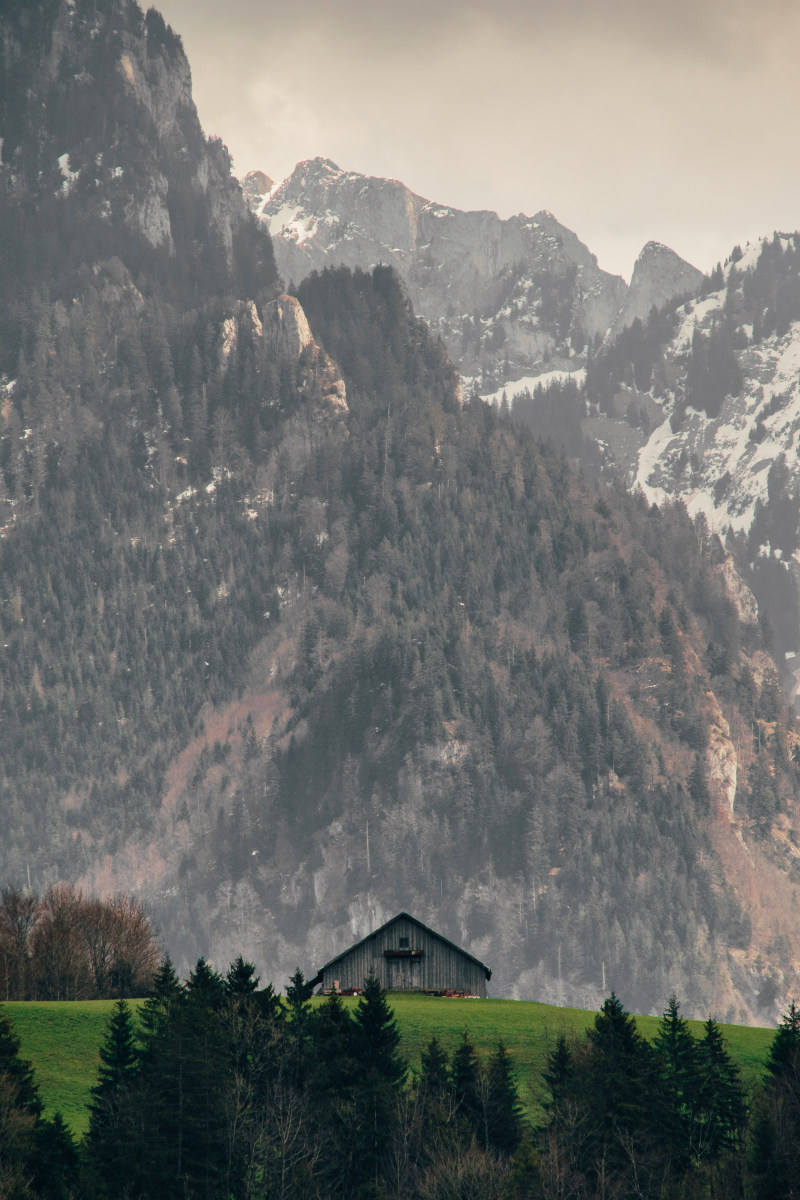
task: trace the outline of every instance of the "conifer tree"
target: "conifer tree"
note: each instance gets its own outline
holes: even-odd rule
[[[19,1057],[20,1043],[8,1018],[4,1013],[0,1013],[0,1074],[8,1083],[13,1090],[15,1106],[27,1114],[37,1122],[42,1112],[42,1106],[34,1076],[32,1065]]]
[[[253,964],[246,962],[240,954],[230,966],[225,978],[225,991],[228,996],[237,998],[253,996],[257,992],[259,980],[255,973],[255,968]]]
[[[739,1147],[746,1116],[745,1102],[738,1069],[727,1051],[722,1033],[715,1021],[711,1017],[704,1023],[705,1035],[698,1047],[700,1088],[698,1109],[700,1158],[715,1161],[727,1150],[733,1150]]]
[[[138,1068],[138,1058],[132,1014],[124,999],[115,1004],[105,1040],[99,1049],[100,1065],[97,1084],[91,1090],[89,1131],[87,1145],[91,1163],[110,1196],[120,1195],[134,1174],[138,1153],[134,1135],[135,1115],[131,1101]]]
[[[322,1096],[329,1092],[333,1094],[347,1094],[356,1083],[359,1076],[359,1062],[356,1056],[356,1025],[337,993],[332,992],[314,1013],[311,1028],[312,1045],[311,1088]]]
[[[20,1043],[14,1034],[7,1017],[0,1015],[0,1193],[12,1200],[35,1200],[29,1185],[33,1175],[36,1134],[42,1108],[30,1063],[19,1058]]]
[[[749,1156],[750,1177],[754,1194],[761,1200],[796,1200],[800,1193],[798,1186],[800,1179],[800,1011],[793,1000],[783,1017],[772,1041],[767,1062],[768,1076],[756,1103]]]
[[[800,1010],[792,999],[787,1011],[783,1014],[770,1047],[767,1063],[767,1068],[773,1077],[777,1079],[796,1070],[800,1053]]]
[[[454,1101],[470,1133],[476,1133],[480,1127],[481,1108],[480,1097],[480,1069],[477,1053],[467,1031],[465,1030],[452,1058],[450,1072],[450,1080]]]
[[[183,1012],[186,1002],[186,993],[173,968],[169,957],[165,957],[154,978],[153,987],[139,1014],[142,1031],[139,1087],[137,1098],[140,1108],[141,1124],[137,1132],[138,1156],[134,1178],[134,1194],[141,1194],[149,1179],[159,1178],[165,1199],[182,1196],[185,1167],[185,1133],[186,1111],[189,1100],[185,1069],[186,1043]]]
[[[364,1168],[364,1178],[377,1186],[383,1152],[387,1142],[398,1096],[407,1072],[406,1063],[398,1052],[400,1035],[384,989],[377,977],[371,976],[365,980],[362,995],[354,1013],[356,1054],[361,1066],[361,1084],[356,1097],[356,1102],[361,1138],[360,1158]]]
[[[543,1078],[550,1092],[550,1100],[544,1102],[544,1106],[547,1111],[556,1110],[567,1098],[571,1092],[574,1076],[574,1067],[573,1056],[567,1044],[565,1036],[562,1032],[557,1039],[555,1049],[548,1054],[547,1069],[543,1074]]]
[[[34,1187],[43,1200],[73,1200],[80,1195],[79,1183],[81,1159],[75,1141],[60,1112],[56,1112],[51,1120],[44,1120],[39,1123],[35,1133]],[[122,1195],[121,1190],[113,1195]]]
[[[311,984],[306,981],[302,971],[298,967],[291,978],[286,992],[287,1008],[287,1031],[291,1047],[290,1072],[291,1082],[295,1087],[304,1084],[307,1061],[307,1054],[312,1013],[309,1001],[313,990]]]
[[[579,1094],[593,1131],[587,1145],[590,1152],[588,1164],[603,1162],[622,1188],[630,1186],[633,1177],[644,1178],[652,1172],[658,1173],[664,1110],[664,1100],[655,1052],[638,1031],[635,1020],[623,1007],[613,991],[602,1006],[587,1034],[588,1045],[579,1080]],[[590,1166],[590,1174],[596,1170],[596,1166]]]
[[[184,1148],[183,1184],[186,1189],[204,1197],[217,1196],[226,1165],[225,1123],[225,1100],[230,1086],[232,1067],[230,1047],[222,1017],[222,1010],[225,998],[225,981],[202,957],[188,979],[185,1003],[176,1010],[176,1031],[183,1041],[184,1055],[181,1066],[186,1094],[184,1127],[182,1133]]]
[[[370,976],[364,983],[362,995],[356,1008],[354,1017],[358,1033],[358,1051],[364,1064],[392,1086],[399,1086],[405,1078],[408,1066],[398,1052],[400,1036],[392,1010],[388,1004],[386,992],[377,978]]]
[[[453,1115],[453,1102],[450,1084],[449,1057],[446,1050],[434,1035],[421,1053],[421,1073],[417,1085],[421,1108],[422,1139],[424,1144],[429,1145],[442,1138],[445,1130],[451,1124]]]
[[[449,1085],[448,1065],[449,1061],[447,1052],[434,1035],[421,1053],[421,1084],[427,1096],[440,1100],[448,1091]]]
[[[664,1135],[681,1170],[687,1169],[697,1149],[696,1111],[700,1100],[701,1082],[699,1071],[699,1049],[687,1022],[680,1014],[680,1004],[673,992],[659,1024],[658,1032],[654,1041],[654,1047],[660,1060],[662,1077],[665,1087],[665,1116]]]
[[[495,1052],[490,1059],[487,1068],[487,1148],[506,1156],[512,1155],[519,1145],[523,1130],[522,1107],[520,1103],[511,1060],[505,1044],[500,1041]]]

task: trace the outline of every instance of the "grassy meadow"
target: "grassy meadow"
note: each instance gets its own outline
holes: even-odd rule
[[[434,1034],[451,1053],[465,1028],[482,1056],[490,1054],[502,1038],[514,1059],[522,1099],[531,1116],[537,1117],[542,1093],[540,1077],[548,1054],[562,1031],[568,1039],[579,1036],[594,1022],[594,1011],[499,999],[479,1000],[428,997],[417,994],[392,993],[390,999],[402,1036],[402,1050],[412,1067],[419,1067],[421,1052]],[[84,1002],[12,1002],[2,1006],[20,1040],[22,1056],[32,1062],[47,1113],[59,1110],[76,1136],[84,1133],[88,1125],[88,1101],[99,1063],[98,1053],[114,1001],[88,1001]],[[750,1086],[760,1078],[774,1029],[725,1025],[721,1026],[731,1054],[738,1063],[745,1083]],[[647,1038],[655,1037],[658,1021],[657,1017],[637,1017],[638,1027]],[[699,1038],[703,1036],[702,1022],[691,1022],[692,1032]],[[344,998],[344,1004],[354,1008],[358,998]]]

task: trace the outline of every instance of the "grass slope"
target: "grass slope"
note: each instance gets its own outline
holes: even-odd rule
[[[594,1021],[595,1013],[587,1010],[556,1007],[538,1003],[496,999],[486,1000],[450,999],[395,993],[389,997],[402,1035],[402,1050],[411,1065],[418,1066],[421,1052],[434,1034],[452,1054],[465,1028],[481,1056],[489,1056],[502,1038],[513,1058],[522,1099],[531,1116],[536,1118],[544,1092],[541,1076],[549,1052],[562,1032],[568,1040],[580,1037]],[[729,1051],[740,1068],[745,1085],[749,1087],[760,1079],[774,1031],[768,1028],[721,1025]],[[651,1041],[656,1035],[659,1017],[636,1016],[638,1028]],[[703,1037],[703,1022],[690,1021],[691,1031],[698,1040]]]
[[[443,999],[412,994],[392,993],[390,999],[401,1032],[403,1053],[412,1067],[419,1067],[420,1053],[434,1034],[452,1054],[465,1028],[482,1056],[489,1055],[502,1038],[514,1059],[522,1100],[535,1120],[543,1093],[540,1074],[559,1034],[564,1033],[567,1039],[580,1037],[594,1019],[593,1011],[506,1000]],[[113,1001],[79,1002],[16,1002],[3,1005],[20,1040],[22,1056],[32,1062],[47,1113],[59,1110],[74,1133],[82,1136],[88,1125],[88,1102],[99,1062],[98,1053],[113,1006]],[[721,1026],[730,1052],[740,1067],[745,1084],[751,1086],[760,1078],[774,1029],[730,1025]],[[654,1038],[659,1020],[654,1017],[637,1017],[638,1027],[647,1038]],[[694,1036],[703,1037],[702,1022],[690,1022]],[[358,999],[346,997],[345,1003],[353,1008]]]
[[[1,1007],[12,1023],[21,1044],[21,1056],[33,1064],[37,1083],[48,1116],[59,1110],[74,1134],[82,1135],[88,1127],[88,1111],[89,1091],[95,1082],[99,1060],[98,1050],[115,1002],[108,1001],[32,1002],[8,1002]]]

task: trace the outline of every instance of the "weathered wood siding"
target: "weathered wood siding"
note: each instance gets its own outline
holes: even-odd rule
[[[376,976],[387,990],[451,990],[482,996],[486,995],[486,974],[484,969],[460,950],[447,944],[403,917],[399,917],[345,953],[340,959],[321,970],[323,991],[333,990],[337,980],[339,990],[362,987],[365,979],[371,975]],[[400,951],[400,938],[408,938],[408,949],[423,952],[414,957],[385,957],[384,950]]]

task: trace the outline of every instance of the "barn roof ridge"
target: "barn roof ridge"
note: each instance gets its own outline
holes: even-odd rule
[[[308,981],[310,986],[315,986],[321,981],[323,973],[341,959],[400,919],[405,918],[452,949],[463,955],[479,966],[486,974],[487,981],[491,979],[491,970],[480,960],[437,931],[426,925],[417,918],[405,911],[401,911],[352,945],[348,947],[319,968],[314,978]]]

